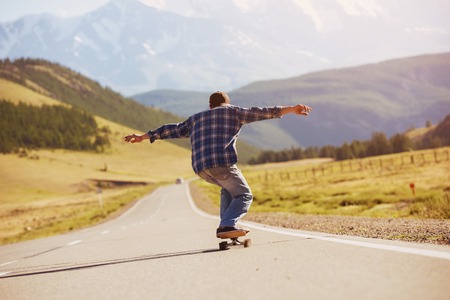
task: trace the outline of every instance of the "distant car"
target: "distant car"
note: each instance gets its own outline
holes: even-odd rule
[[[180,177],[181,178],[177,178],[175,182],[176,184],[180,184],[184,183],[184,179]]]

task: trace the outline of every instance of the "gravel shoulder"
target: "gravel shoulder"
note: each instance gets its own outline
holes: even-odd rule
[[[450,220],[424,219],[402,218],[374,218],[347,216],[319,215],[302,215],[287,213],[279,213],[275,212],[265,213],[259,213],[251,212],[245,216],[244,220],[274,226],[308,231],[312,231],[342,235],[356,236],[391,240],[446,245],[450,246]],[[218,207],[211,202],[194,183],[190,187],[193,198],[197,206],[204,211],[208,213],[217,215],[219,211]]]
[[[312,231],[342,235],[358,236],[363,237],[423,243],[450,245],[450,220],[423,219],[389,218],[373,218],[346,216],[330,216],[300,215],[285,213],[249,213],[245,218],[245,220],[274,226],[308,231]]]

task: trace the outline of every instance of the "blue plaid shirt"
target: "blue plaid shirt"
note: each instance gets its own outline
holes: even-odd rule
[[[281,107],[274,107],[260,108],[256,107],[248,108],[243,108],[231,105],[224,105],[212,109],[203,111],[193,115],[183,122],[176,124],[167,124],[162,126],[157,129],[148,131],[151,144],[157,139],[164,139],[190,137],[192,149],[192,166],[195,173],[199,173],[201,170],[210,168],[230,166],[237,163],[236,140],[242,126],[249,123],[256,121],[281,117]]]

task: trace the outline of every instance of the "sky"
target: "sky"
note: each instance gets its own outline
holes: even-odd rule
[[[48,13],[63,17],[70,17],[80,15],[93,10],[109,2],[109,0],[0,0],[0,22],[14,21],[25,15],[33,14]]]

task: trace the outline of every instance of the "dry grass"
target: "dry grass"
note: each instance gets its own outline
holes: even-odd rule
[[[0,216],[0,242],[2,243],[26,239],[85,226],[102,219],[107,216],[97,216],[93,212],[91,217],[82,218],[78,215],[81,211],[98,209],[97,187],[99,182],[105,184],[112,181],[112,188],[104,188],[103,199],[105,203],[115,202],[118,196],[120,204],[116,210],[127,204],[123,201],[124,196],[128,201],[134,201],[126,196],[132,190],[136,198],[141,196],[150,189],[135,188],[143,183],[150,184],[172,182],[178,177],[189,177],[194,175],[190,163],[190,151],[167,142],[160,141],[153,144],[145,142],[138,144],[126,144],[122,139],[124,135],[135,131],[104,120],[99,120],[100,126],[109,126],[112,132],[111,141],[112,145],[105,153],[81,152],[62,150],[41,150],[28,152],[25,158],[16,154],[0,155],[0,207],[2,212]],[[71,216],[78,221],[64,221],[66,225],[60,226],[61,221]],[[122,183],[125,187],[119,187],[113,183]],[[39,234],[34,233],[35,229],[39,227]]]
[[[253,191],[255,198],[249,213],[243,219],[270,225],[296,229],[357,236],[450,245],[450,162],[447,157],[449,147],[439,149],[438,162],[432,150],[352,161],[352,169],[349,162],[326,162],[319,164],[315,161],[289,164],[285,163],[243,167],[242,169]],[[218,187],[202,181],[195,181],[191,183],[193,197],[199,207],[212,214],[218,214],[220,192]],[[411,181],[415,183],[415,196],[410,188]],[[410,158],[412,154],[415,158],[412,165]],[[384,161],[381,167],[380,158]]]
[[[7,203],[22,203],[50,197],[63,197],[85,191],[86,187],[85,181],[90,180],[152,182],[171,181],[180,176],[186,177],[193,176],[190,164],[190,151],[167,142],[159,141],[153,144],[146,142],[138,144],[126,144],[122,139],[124,135],[135,131],[101,119],[100,124],[110,127],[112,133],[110,137],[112,146],[103,153],[85,152],[62,150],[45,150],[29,151],[26,157],[21,157],[16,154],[0,155],[0,190],[2,194],[0,205]]]
[[[157,184],[174,181],[178,177],[190,177],[194,175],[191,168],[189,150],[164,141],[158,141],[153,144],[146,142],[138,144],[128,144],[123,141],[123,136],[137,131],[100,118],[96,118],[99,127],[107,126],[111,132],[110,137],[111,147],[102,153],[61,150],[41,150],[25,151],[19,154],[0,155],[0,243],[23,240],[63,232],[95,223],[105,218],[110,214],[122,210],[124,206],[145,194]],[[17,103],[19,101],[33,105],[61,105],[62,103],[54,99],[44,96],[22,86],[0,79],[0,98]],[[104,184],[102,197],[105,204],[105,214],[99,212],[97,189],[99,182]],[[109,187],[105,186],[109,182]]]
[[[449,147],[439,149],[439,154],[435,157],[434,150],[422,151],[341,162],[329,162],[321,164],[280,164],[280,169],[273,165],[268,165],[265,169],[260,166],[249,166],[241,168],[252,189],[254,196],[254,201],[252,205],[252,212],[286,212],[300,214],[325,215],[337,215],[394,218],[404,217],[450,219],[450,211],[449,195],[450,187],[450,161],[446,154],[450,151]],[[217,187],[200,182],[198,184],[217,206],[219,202],[218,196],[219,191]],[[410,188],[410,183],[415,183],[415,195]],[[415,157],[413,165],[411,162],[410,155]]]
[[[49,105],[66,105],[61,102],[49,97],[22,86],[16,83],[0,78],[0,99],[4,99],[12,102],[16,104],[20,102],[38,106],[40,106],[44,104]]]

